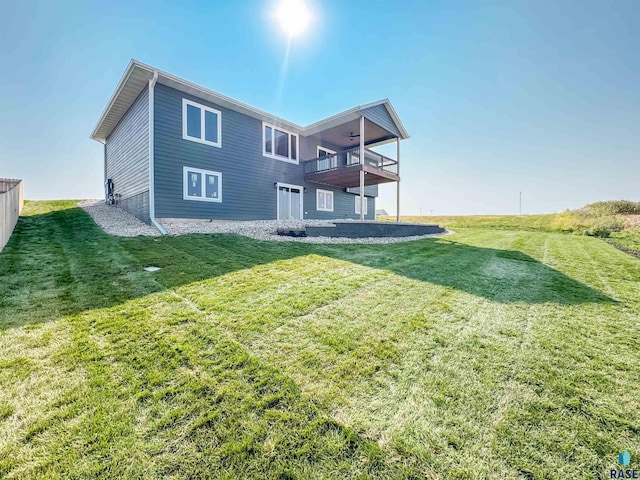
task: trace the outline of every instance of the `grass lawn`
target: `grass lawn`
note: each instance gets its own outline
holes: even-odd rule
[[[558,233],[459,228],[453,236],[391,245],[319,245],[260,242],[229,234],[127,239],[106,236],[74,202],[28,202],[11,241],[0,255],[0,477],[15,478],[434,478],[608,478],[620,450],[628,449],[634,463],[640,454],[640,262],[599,239]],[[150,264],[163,268],[151,274],[142,269]]]
[[[635,229],[631,230],[626,230],[622,232],[616,232],[611,235],[611,242],[617,245],[624,250],[640,258],[640,229]]]
[[[483,215],[461,216],[403,216],[401,221],[415,223],[423,223],[443,225],[456,231],[460,229],[480,229],[524,231],[537,231],[553,233],[569,233],[582,235],[586,231],[593,233],[599,226],[619,223],[622,231],[611,230],[605,237],[610,237],[608,241],[631,254],[640,257],[640,224],[635,226],[625,225],[626,216],[600,216],[584,214],[574,211],[568,211],[564,213],[528,215]],[[377,216],[380,221],[395,222],[397,217],[385,216]],[[605,204],[615,202],[600,202]]]
[[[444,225],[451,229],[469,228],[480,229],[490,229],[535,231],[580,233],[589,228],[590,224],[589,218],[582,217],[572,212],[552,214],[520,215],[480,215],[458,216],[402,216],[402,221],[408,222],[427,223]],[[379,220],[396,222],[396,216],[380,216]]]

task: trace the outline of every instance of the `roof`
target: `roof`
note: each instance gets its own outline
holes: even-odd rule
[[[407,139],[409,136],[388,99],[382,100],[368,104],[355,107],[307,126],[302,126],[193,83],[135,60],[131,60],[114,93],[108,103],[91,135],[91,139],[104,142],[150,80],[157,74],[157,82],[175,89],[210,101],[216,104],[244,114],[251,117],[286,128],[304,136],[316,134],[327,129],[358,118],[363,110],[383,104],[401,134],[401,139]]]

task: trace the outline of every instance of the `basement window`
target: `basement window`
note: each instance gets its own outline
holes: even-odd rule
[[[219,172],[209,171],[185,166],[183,169],[183,199],[186,200],[216,202],[222,202],[222,174]]]
[[[182,118],[183,126],[183,139],[217,147],[221,147],[221,112],[217,110],[194,102],[183,98],[183,114]]]
[[[325,190],[317,189],[316,192],[316,211],[322,211],[333,212],[333,192]]]

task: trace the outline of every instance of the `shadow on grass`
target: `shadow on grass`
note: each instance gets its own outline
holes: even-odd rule
[[[159,327],[146,319],[144,309],[153,309],[153,296],[133,305],[124,303],[152,293],[274,262],[316,255],[386,271],[427,284],[443,285],[497,302],[555,302],[565,304],[613,301],[599,292],[519,252],[475,247],[440,238],[389,245],[317,245],[283,242],[260,242],[235,235],[192,235],[184,237],[120,238],[106,236],[80,208],[68,208],[21,218],[11,241],[0,256],[0,330],[50,321],[65,315],[114,306],[114,310],[70,319],[71,328],[80,331],[63,357],[87,366],[93,379],[74,405],[75,412],[92,412],[97,404],[99,415],[84,415],[77,431],[70,427],[66,417],[47,414],[49,423],[39,422],[29,432],[51,429],[47,439],[62,431],[64,450],[79,456],[84,468],[107,469],[122,477],[122,468],[129,468],[125,456],[134,454],[130,432],[139,426],[135,402],[146,414],[155,413],[153,434],[166,441],[167,452],[178,440],[192,443],[195,454],[189,457],[158,455],[146,464],[195,478],[221,464],[236,468],[250,478],[253,464],[258,474],[272,478],[299,478],[288,470],[325,469],[327,478],[357,476],[337,473],[339,468],[365,476],[388,478],[424,478],[422,468],[413,476],[412,465],[422,465],[409,450],[401,459],[389,457],[377,444],[328,417],[317,404],[300,393],[296,385],[276,369],[266,365],[223,334],[212,321],[185,327],[177,341],[163,327],[169,315],[163,310]],[[181,303],[176,303],[171,326],[184,321]],[[111,341],[100,344],[89,337],[94,330]],[[164,268],[152,274],[142,269],[150,264]],[[201,367],[208,375],[194,375],[191,365]],[[299,281],[303,267],[298,263],[293,281]],[[263,456],[263,445],[274,445]],[[99,476],[94,469],[84,476]],[[114,450],[122,455],[111,461]],[[91,457],[84,445],[92,445]],[[185,436],[185,425],[193,427]],[[7,473],[15,466],[6,463]]]
[[[550,302],[565,305],[589,303],[618,303],[613,299],[591,287],[578,281],[518,250],[505,250],[472,246],[454,241],[446,237],[441,237],[399,244],[376,246],[359,254],[357,247],[348,254],[341,252],[336,257],[374,268],[389,270],[399,275],[412,279],[449,287],[499,303],[525,302],[531,304],[546,303]]]
[[[0,255],[0,330],[29,323],[43,322],[86,310],[113,306],[155,292],[184,285],[259,265],[314,254],[388,271],[414,280],[446,286],[497,302],[510,302],[574,304],[615,301],[600,292],[518,251],[476,247],[441,238],[386,245],[321,245],[300,243],[258,241],[235,235],[203,235],[121,238],[106,235],[82,209],[75,207],[21,217],[11,240]],[[157,265],[163,269],[152,275],[142,269],[149,265]]]

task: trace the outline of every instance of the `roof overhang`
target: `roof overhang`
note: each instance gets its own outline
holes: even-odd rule
[[[116,89],[101,116],[90,138],[104,143],[106,139],[116,126],[141,92],[148,84],[149,80],[153,78],[153,68],[147,67],[132,60],[127,68]]]
[[[101,116],[90,138],[104,143],[113,130],[157,71],[157,82],[175,89],[209,101],[216,104],[289,130],[304,136],[314,135],[337,126],[348,123],[360,117],[361,111],[379,105],[384,105],[401,135],[400,139],[407,139],[409,136],[388,99],[356,107],[314,123],[305,127],[276,116],[193,83],[135,60],[131,60],[124,74]]]
[[[384,105],[387,111],[401,134],[401,139],[405,139],[409,138],[409,134],[404,127],[393,107],[388,99],[384,99],[376,102],[354,107],[350,109],[312,124],[304,127],[305,135],[314,135],[326,130],[352,121],[357,119],[361,116],[361,112],[375,106]]]

